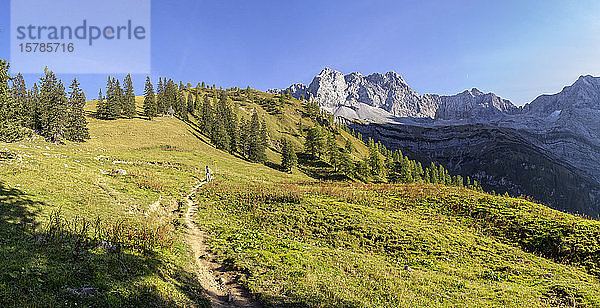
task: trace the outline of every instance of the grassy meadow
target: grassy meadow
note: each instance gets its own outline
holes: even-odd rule
[[[190,248],[185,244],[182,217],[186,206],[183,200],[192,187],[204,179],[204,166],[218,164],[217,180],[204,186],[194,198],[200,204],[195,221],[209,236],[210,249],[225,264],[241,272],[243,283],[265,306],[358,307],[600,307],[600,223],[558,212],[523,199],[495,196],[460,188],[420,184],[395,185],[321,181],[305,175],[312,166],[301,166],[290,174],[278,171],[280,156],[275,147],[268,151],[268,166],[251,163],[213,148],[199,132],[194,120],[188,123],[162,116],[152,121],[139,118],[105,121],[88,116],[91,139],[84,143],[51,144],[38,137],[0,146],[0,306],[85,306],[204,307],[208,304],[196,279]],[[277,113],[243,96],[234,101],[247,118],[255,107],[266,120],[272,141],[286,136],[301,150],[302,136],[297,125],[302,116],[302,105],[296,100],[280,105]],[[355,158],[362,158],[368,150],[354,138]],[[352,137],[342,130],[339,142]],[[92,116],[93,103],[86,106]],[[273,96],[255,91],[254,95]]]

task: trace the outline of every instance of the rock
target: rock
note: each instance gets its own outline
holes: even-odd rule
[[[228,295],[228,302],[232,302],[235,301],[235,297],[236,298],[234,294],[230,293]]]
[[[295,84],[287,88],[296,99],[302,95],[317,102],[323,110],[330,112],[339,120],[350,122],[358,120],[362,123],[390,124],[398,126],[385,131],[388,142],[382,142],[391,149],[399,149],[411,153],[410,157],[428,163],[432,160],[443,163],[454,174],[468,175],[482,182],[484,190],[528,195],[557,209],[595,217],[600,216],[600,116],[600,77],[583,76],[560,92],[552,95],[542,95],[523,107],[517,107],[493,93],[485,93],[475,88],[450,96],[431,94],[420,95],[410,88],[399,74],[390,72],[384,74],[376,73],[366,76],[356,73],[345,74],[325,67],[308,86]],[[508,146],[510,150],[525,151],[529,154],[523,159],[511,152],[504,157],[497,155],[494,162],[484,156],[495,150],[502,152],[501,146]],[[510,165],[514,168],[489,168],[476,162],[486,161],[500,165]],[[442,140],[442,135],[449,139],[445,140],[445,148],[432,148],[435,140]],[[424,139],[417,128],[436,130],[429,132],[430,139]],[[540,180],[545,186],[541,190],[529,184]],[[476,139],[466,139],[461,137],[466,130]],[[498,144],[498,135],[504,144]],[[509,135],[515,139],[502,139]],[[405,134],[409,130],[416,134]],[[541,162],[532,158],[541,158]],[[403,131],[396,136],[396,131]]]
[[[71,288],[67,288],[67,292],[68,291],[75,295],[80,296],[93,296],[97,294],[97,289],[92,287],[81,287],[83,288],[75,289]]]
[[[127,171],[123,169],[116,169],[115,172],[116,175],[124,176],[127,175]]]
[[[286,89],[295,97],[299,99],[302,95],[307,98],[315,100],[321,107],[335,116],[372,122],[391,122],[398,117],[405,117],[452,120],[479,119],[483,117],[487,119],[499,117],[504,113],[513,113],[520,110],[509,101],[501,98],[492,93],[485,94],[477,89],[468,90],[453,96],[442,96],[434,94],[420,95],[411,89],[399,74],[392,72],[384,74],[376,73],[366,76],[357,73],[345,74],[326,68],[317,75],[309,85],[295,84]]]

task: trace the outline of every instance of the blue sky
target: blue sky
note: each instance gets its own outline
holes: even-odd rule
[[[286,87],[295,82],[308,83],[325,66],[347,73],[355,71],[364,73],[396,71],[419,93],[453,94],[472,87],[497,94],[521,105],[530,101],[540,94],[557,92],[583,74],[600,75],[600,1],[305,1],[152,1],[151,59],[152,65],[151,77],[166,76],[194,84],[202,81],[224,87],[251,87],[261,90]],[[0,0],[0,58],[9,58],[9,0]],[[93,98],[106,81],[105,75],[80,75],[80,79],[89,98]],[[142,93],[145,75],[134,75],[137,93]],[[40,76],[26,75],[29,85]],[[74,75],[59,75],[66,80]]]

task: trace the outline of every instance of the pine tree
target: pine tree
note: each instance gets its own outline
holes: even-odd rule
[[[39,90],[36,82],[28,93],[28,108],[30,111],[30,116],[29,123],[28,127],[34,130],[39,131],[41,128],[41,108],[39,102]]]
[[[230,151],[230,136],[228,132],[228,122],[229,112],[227,104],[226,97],[223,95],[219,100],[215,108],[215,117],[213,123],[211,139],[214,145],[219,149],[226,151]]]
[[[122,89],[120,92],[120,87],[115,79],[111,77],[108,77],[106,95],[104,99],[101,98],[102,93],[100,93],[99,101],[97,107],[97,113],[99,118],[110,120],[117,119],[120,115],[121,107],[120,98],[122,95]]]
[[[293,167],[297,164],[297,157],[293,145],[290,140],[286,139],[283,139],[282,142],[282,163],[281,163],[283,170],[287,172],[291,172]]]
[[[195,99],[191,91],[188,94],[186,104],[187,111],[189,114],[193,114],[196,108],[195,105],[197,98],[197,94]]]
[[[184,121],[188,121],[188,108],[186,100],[184,93],[184,86],[182,82],[180,81],[178,89],[175,89],[175,103],[178,116]]]
[[[345,151],[349,154],[352,154],[353,150],[354,152],[354,147],[350,139],[347,139],[344,147]]]
[[[118,79],[113,79],[114,93],[113,99],[114,99],[113,103],[111,104],[113,112],[116,118],[120,117],[122,115],[122,111],[125,103],[125,96],[122,88]]]
[[[378,176],[382,175],[383,171],[383,162],[380,156],[380,152],[377,149],[377,147],[374,142],[373,139],[369,138],[368,149],[369,147],[369,165],[370,171],[373,176]]]
[[[11,78],[9,74],[9,63],[5,60],[0,60],[0,141],[7,142],[12,142],[22,138],[22,133],[18,121],[10,116],[14,113],[12,99],[9,86],[9,81]]]
[[[61,142],[66,136],[66,120],[67,100],[64,87],[61,81],[58,80],[53,72],[47,69],[46,68],[45,73],[40,82],[41,86],[40,93],[40,103],[43,107],[42,120],[42,127],[41,134],[52,142]]]
[[[263,119],[261,123],[261,126],[259,136],[259,146],[260,144],[259,150],[260,162],[265,162],[267,158],[266,155],[266,150],[268,147],[269,143],[269,139],[266,121]]]
[[[81,89],[80,85],[76,79],[74,79],[70,87],[69,101],[67,111],[66,133],[67,139],[71,141],[82,142],[89,138],[89,132],[87,126],[87,121],[85,117],[85,113],[84,108],[86,101],[85,95]]]
[[[246,158],[248,158],[249,153],[250,133],[249,134],[250,128],[250,121],[246,121],[244,118],[240,118],[239,125],[239,142],[238,149],[241,154]]]
[[[149,76],[147,76],[145,85],[144,94],[144,115],[150,120],[152,120],[152,118],[156,117],[157,113],[157,105],[153,87]]]
[[[29,126],[29,119],[31,119],[31,112],[32,110],[28,108],[28,95],[26,85],[23,76],[19,73],[13,80],[13,86],[11,90],[12,99],[10,100],[11,104],[9,106],[9,117],[14,119],[16,123],[22,126]]]
[[[124,99],[122,111],[123,115],[129,118],[133,118],[136,114],[136,108],[135,95],[132,80],[130,74],[127,74],[124,81],[125,92],[124,93]]]
[[[335,136],[333,132],[329,132],[327,135],[326,149],[329,163],[335,168],[333,169],[337,171],[340,169],[341,157],[341,153],[339,148],[338,147],[337,142]]]
[[[306,152],[310,153],[312,156],[320,158],[323,153],[325,149],[326,141],[321,129],[317,126],[307,128],[307,132],[305,138],[305,148]]]
[[[165,85],[163,83],[162,77],[159,77],[159,79],[156,92],[156,96],[157,114],[165,114],[166,110],[167,110],[165,101],[164,88]]]
[[[202,107],[201,122],[200,120],[202,132],[206,135],[210,137],[212,134],[212,130],[214,118],[214,111],[212,105],[208,96],[204,96],[204,101]]]
[[[255,162],[264,162],[266,159],[266,142],[263,130],[266,130],[266,127],[261,127],[261,125],[257,112],[255,111],[252,116],[249,126],[248,137],[248,160]]]
[[[97,110],[96,115],[98,118],[105,118],[108,108],[107,104],[103,96],[102,89],[100,89],[99,92],[96,106]]]

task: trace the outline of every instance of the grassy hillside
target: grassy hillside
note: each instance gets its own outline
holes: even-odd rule
[[[140,118],[106,121],[89,118],[91,139],[84,143],[50,144],[38,137],[0,146],[0,216],[0,306],[207,306],[197,282],[190,249],[184,242],[185,228],[182,222],[185,195],[204,177],[204,166],[218,162],[217,180],[202,187],[195,199],[200,205],[196,217],[198,225],[208,233],[210,247],[220,260],[243,273],[242,283],[265,303],[331,307],[450,306],[519,306],[532,307],[575,306],[592,307],[600,305],[599,260],[600,223],[554,211],[525,200],[492,196],[464,189],[422,184],[400,185],[338,183],[317,181],[296,169],[290,174],[278,171],[279,156],[276,143],[271,144],[269,167],[248,162],[213,148],[195,125],[164,117],[149,121]],[[281,114],[253,101],[273,95],[250,90],[236,101],[248,116],[255,107],[266,119],[272,141],[287,135],[300,150],[302,138],[296,126],[304,109],[297,99],[281,105]],[[364,156],[367,150],[354,138],[356,159]],[[338,141],[342,147],[345,138],[353,138],[341,130]],[[123,242],[118,248],[109,243]]]

